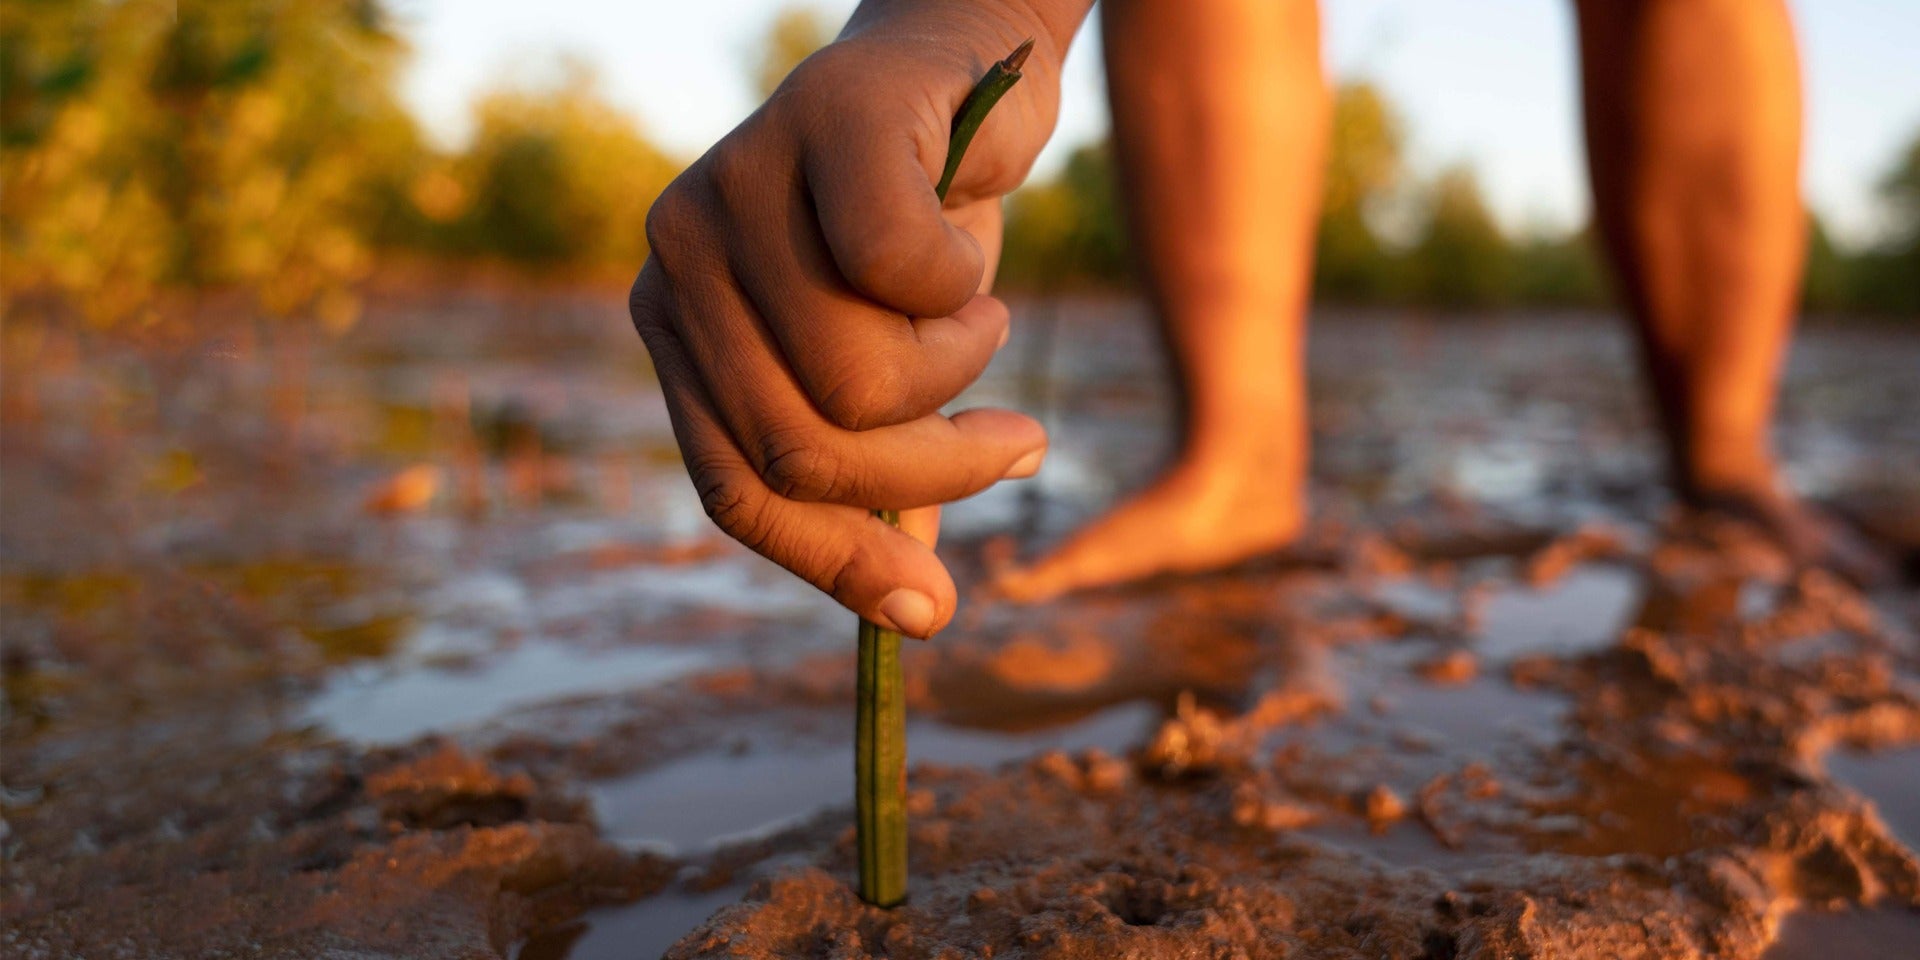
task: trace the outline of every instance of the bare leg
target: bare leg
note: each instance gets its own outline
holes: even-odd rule
[[[1801,92],[1792,23],[1782,0],[1578,0],[1587,141],[1597,223],[1636,327],[1666,436],[1672,481],[1684,502],[1732,510],[1762,522],[1804,560],[1829,547],[1817,524],[1779,483],[1768,435],[1781,368],[1792,333],[1805,247],[1805,215],[1800,196]]]
[[[1183,403],[1183,440],[1176,461],[1145,490],[1099,519],[1034,566],[1005,573],[996,586],[1015,599],[1040,599],[1081,587],[1223,566],[1284,545],[1296,535],[1303,519],[1307,440],[1304,374],[1304,330],[1330,102],[1320,64],[1318,6],[1311,0],[1111,0],[1101,6],[1115,138],[1133,238],[1175,362]]]

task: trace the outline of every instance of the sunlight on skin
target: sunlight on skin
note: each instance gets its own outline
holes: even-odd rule
[[[1005,596],[1028,601],[1161,572],[1208,569],[1285,545],[1299,530],[1306,461],[1303,331],[1328,104],[1319,69],[1316,3],[1208,0],[1205,12],[1124,1],[1103,6],[1115,130],[1129,213],[1183,393],[1185,442],[1161,478],[1030,567],[1005,571],[996,586]],[[1638,333],[1667,441],[1675,491],[1696,505],[1727,509],[1763,523],[1803,560],[1832,552],[1826,532],[1779,483],[1767,437],[1781,366],[1791,335],[1805,240],[1805,220],[1799,191],[1800,89],[1792,26],[1782,3],[1715,0],[1645,4],[1592,1],[1579,3],[1589,147],[1599,224]]]
[[[1671,477],[1678,495],[1697,505],[1726,509],[1761,522],[1804,560],[1833,551],[1829,536],[1780,483],[1768,437],[1782,364],[1791,339],[1806,244],[1806,221],[1799,188],[1802,116],[1798,58],[1791,20],[1783,3],[1712,0],[1663,4],[1621,4],[1587,0],[1578,4],[1589,158],[1600,233],[1635,325],[1666,439]]]
[[[1306,461],[1304,346],[1305,316],[1330,104],[1319,56],[1317,7],[1309,0],[1267,3],[1210,2],[1198,13],[1187,5],[1113,2],[1102,6],[1117,153],[1135,242],[1183,394],[1182,452],[1160,478],[1033,567],[1005,571],[995,588],[1012,599],[1039,600],[1080,587],[1221,566],[1282,546],[1301,528]]]

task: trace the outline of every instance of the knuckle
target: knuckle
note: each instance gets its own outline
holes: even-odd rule
[[[824,377],[816,401],[822,414],[833,424],[847,430],[857,431],[904,422],[919,415],[910,405],[906,379],[896,364],[884,361],[874,362],[870,359],[858,369],[849,368]]]
[[[799,93],[805,96],[829,96],[837,99],[850,80],[870,77],[872,65],[859,49],[860,45],[837,40],[818,49],[800,61],[782,81],[780,93]],[[775,96],[776,103],[783,98]]]
[[[669,269],[683,262],[693,243],[693,233],[702,218],[701,206],[684,174],[665,189],[650,207],[645,220],[644,232],[650,253],[661,266]]]
[[[811,501],[834,500],[843,493],[843,472],[837,458],[813,438],[796,430],[773,434],[763,443],[761,476],[771,490],[787,499]]]
[[[758,499],[751,490],[728,470],[695,467],[693,471],[695,485],[703,510],[715,525],[748,547],[757,550],[765,535]]]
[[[825,592],[844,603],[851,600],[854,586],[864,558],[870,553],[869,547],[861,542],[848,551],[844,549],[822,558],[817,586]]]
[[[647,275],[643,272],[634,282],[629,291],[628,307],[631,321],[644,340],[660,323],[659,312],[655,305]]]
[[[684,373],[685,361],[665,308],[658,293],[650,289],[650,279],[645,272],[636,282],[629,296],[629,310],[632,323],[649,355],[657,377],[664,383]]]
[[[734,145],[723,143],[715,148],[708,158],[707,178],[724,204],[737,205],[768,175],[764,164],[756,163],[746,151]]]
[[[658,273],[658,263],[650,259],[642,268],[630,288],[628,301],[629,315],[635,329],[651,348],[655,335],[668,328],[666,293],[662,288],[663,282]]]
[[[845,597],[840,586],[848,565],[844,552],[830,543],[821,543],[798,548],[790,563],[783,565],[790,571],[823,592],[845,603]]]

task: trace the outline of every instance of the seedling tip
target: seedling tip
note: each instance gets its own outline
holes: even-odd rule
[[[1032,51],[1034,44],[1034,38],[1028,37],[1016,49],[1001,62],[1001,66],[1007,71],[1018,74]]]

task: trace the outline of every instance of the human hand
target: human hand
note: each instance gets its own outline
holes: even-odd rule
[[[686,171],[658,200],[646,225],[652,252],[631,292],[632,317],[655,363],[686,464],[708,514],[732,537],[806,579],[867,620],[925,638],[951,619],[956,601],[952,580],[931,550],[939,504],[1038,470],[1047,442],[1039,423],[1009,410],[977,409],[945,417],[937,411],[977,377],[1008,334],[1005,308],[984,294],[998,250],[999,197],[1017,186],[1051,130],[1057,102],[1059,47],[1049,36],[1029,62],[1028,79],[1009,94],[978,134],[943,206],[934,195],[954,111],[986,66],[1045,23],[1023,22],[1006,7],[957,3],[882,4],[860,13],[840,40],[804,62],[764,106]],[[869,509],[903,510],[901,530],[870,516]]]

